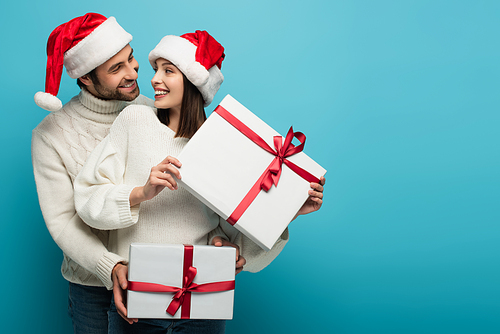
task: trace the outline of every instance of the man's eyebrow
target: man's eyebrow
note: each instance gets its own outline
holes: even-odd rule
[[[113,72],[116,68],[124,63],[125,62],[119,62],[114,64],[108,69],[107,73],[108,72],[109,73]]]
[[[108,69],[108,73],[109,73],[113,72],[116,68],[122,64],[123,64],[123,62],[119,62],[115,64],[114,64]],[[130,59],[133,55],[133,50],[132,48],[128,58]]]

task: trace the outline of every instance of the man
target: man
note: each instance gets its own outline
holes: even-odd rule
[[[36,103],[43,108],[53,111],[32,132],[32,161],[40,206],[49,232],[64,254],[62,269],[63,277],[69,281],[69,312],[72,319],[75,333],[108,333],[107,312],[110,304],[112,283],[111,274],[114,267],[124,259],[106,249],[108,238],[107,232],[94,230],[86,225],[76,214],[73,196],[73,182],[89,153],[108,133],[111,125],[118,114],[129,104],[146,104],[153,105],[152,101],[140,95],[136,79],[139,66],[133,55],[133,51],[129,44],[133,37],[116,22],[114,17],[107,18],[99,14],[89,13],[58,26],[50,35],[47,46],[47,59],[46,93],[38,92],[35,96]],[[76,80],[82,91],[62,107],[61,101],[56,97],[64,65],[70,77]]]

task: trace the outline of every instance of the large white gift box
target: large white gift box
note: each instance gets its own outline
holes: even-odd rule
[[[135,243],[130,246],[129,270],[128,275],[129,285],[127,295],[127,313],[129,318],[226,319],[232,319],[233,311],[236,250],[232,247],[221,247],[198,245],[193,246],[184,245],[149,244]]]
[[[270,250],[309,196],[310,182],[319,182],[319,178],[327,171],[303,152],[294,153],[300,148],[293,146],[286,146],[287,141],[274,130],[228,94],[190,140],[178,157],[182,164],[179,184],[256,243],[266,250]],[[272,176],[276,183],[267,191],[260,191],[260,180],[272,178],[269,172],[281,166],[281,174],[278,182],[276,176]],[[294,136],[301,141],[305,141],[305,135],[291,131],[286,137],[291,141]],[[306,176],[290,168],[291,163],[306,171]]]

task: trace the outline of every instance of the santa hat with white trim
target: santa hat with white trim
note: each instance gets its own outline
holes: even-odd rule
[[[194,33],[190,33],[179,36],[169,35],[163,37],[159,44],[150,52],[149,57],[150,64],[155,67],[155,63],[158,58],[163,58],[168,60],[174,64],[186,77],[192,83],[196,86],[201,93],[206,107],[212,102],[214,96],[220,87],[224,79],[221,70],[222,61],[225,59],[224,48],[207,32],[198,30]]]
[[[45,92],[36,92],[35,101],[38,106],[50,111],[56,111],[62,107],[62,103],[56,96],[58,92],[64,65],[68,74],[71,78],[76,79],[88,73],[111,58],[125,47],[132,39],[132,35],[128,33],[119,25],[114,17],[107,18],[102,15],[94,13],[88,13],[60,25],[50,34],[47,44],[47,62]]]

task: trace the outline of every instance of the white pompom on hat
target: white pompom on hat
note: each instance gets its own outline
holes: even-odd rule
[[[173,63],[186,77],[192,83],[196,86],[201,93],[206,107],[212,102],[213,98],[223,82],[224,78],[220,69],[225,56],[224,49],[208,32],[198,30],[194,33],[190,33],[179,36],[169,35],[163,37],[159,44],[150,52],[149,59],[151,66],[156,67],[155,63],[157,59],[162,58],[166,59]]]
[[[64,64],[68,74],[71,78],[76,79],[88,73],[111,58],[132,41],[132,35],[127,32],[119,25],[114,17],[107,18],[100,14],[88,13],[60,25],[50,34],[47,44],[47,60],[45,92],[36,92],[35,101],[38,106],[50,111],[56,111],[62,107],[62,102],[56,97],[58,93]]]

